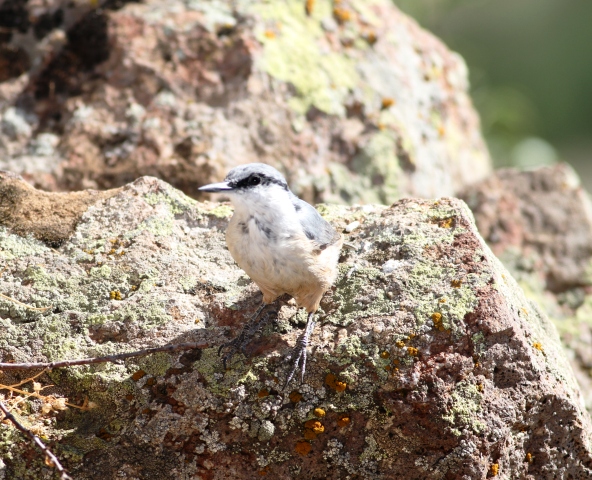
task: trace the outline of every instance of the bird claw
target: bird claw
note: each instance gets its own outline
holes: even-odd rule
[[[219,357],[223,350],[228,348],[229,352],[224,355],[222,359],[224,370],[227,370],[227,364],[231,361],[233,356],[237,353],[242,353],[246,358],[246,346],[252,338],[244,338],[241,332],[235,339],[220,346],[218,352]]]
[[[292,367],[288,375],[283,388],[284,391],[294,376],[299,366],[301,371],[301,383],[304,383],[304,377],[306,369],[307,351],[309,340],[315,325],[315,322],[313,318],[313,314],[311,313],[308,318],[307,324],[304,332],[299,338],[295,347],[289,357],[291,361]]]
[[[290,359],[295,358],[291,362],[292,367],[284,385],[284,390],[292,380],[300,364],[301,376],[301,383],[304,383],[304,377],[306,368],[307,350],[307,345],[304,345],[299,341],[297,345],[292,352],[289,357]]]

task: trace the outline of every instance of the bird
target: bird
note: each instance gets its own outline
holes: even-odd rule
[[[250,163],[232,168],[222,182],[205,185],[198,189],[203,192],[222,193],[228,196],[234,207],[234,212],[226,231],[226,241],[229,252],[238,265],[260,289],[263,295],[262,303],[237,337],[232,341],[220,347],[219,354],[226,347],[230,351],[224,358],[224,365],[239,350],[244,351],[247,344],[261,328],[258,318],[265,307],[273,303],[282,295],[288,294],[294,298],[299,308],[304,308],[308,314],[306,326],[290,356],[292,363],[284,388],[289,384],[300,365],[301,382],[304,383],[308,344],[316,323],[314,317],[323,296],[336,280],[343,237],[315,208],[292,193],[283,175],[270,165],[259,163]]]

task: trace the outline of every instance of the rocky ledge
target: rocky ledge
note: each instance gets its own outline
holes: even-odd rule
[[[589,478],[592,474],[590,419],[552,323],[523,293],[478,234],[471,214],[462,201],[445,197],[436,201],[405,199],[390,206],[318,207],[323,215],[345,233],[348,245],[342,252],[337,283],[324,300],[310,355],[305,384],[294,383],[282,392],[287,366],[285,359],[306,321],[290,300],[284,298],[277,318],[249,348],[248,359],[238,355],[225,372],[217,354],[218,346],[236,334],[260,301],[258,289],[233,262],[224,244],[224,231],[232,211],[226,204],[198,203],[161,181],[148,176],[109,192],[40,193],[11,175],[0,177],[0,190],[13,192],[13,206],[0,217],[1,293],[19,302],[0,299],[0,353],[4,361],[40,361],[95,356],[187,341],[206,342],[210,347],[181,354],[161,354],[115,364],[57,369],[38,377],[42,396],[66,396],[70,403],[95,408],[45,408],[44,399],[31,397],[11,404],[23,422],[47,440],[77,479],[255,478],[267,475],[277,478],[453,479],[506,478]],[[42,458],[10,425],[0,424],[4,478],[45,478],[51,475]],[[32,215],[24,205],[50,202],[53,215]],[[2,384],[14,384],[29,377],[29,372],[4,373]]]

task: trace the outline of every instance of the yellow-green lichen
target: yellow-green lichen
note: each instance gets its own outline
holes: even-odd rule
[[[366,445],[363,452],[361,453],[359,458],[361,462],[366,462],[370,460],[380,461],[389,456],[386,452],[382,451],[374,437],[372,435],[368,435],[365,439]]]
[[[471,336],[471,338],[474,346],[474,350],[477,354],[481,354],[485,352],[486,348],[485,337],[483,333],[479,332]]]
[[[340,264],[338,278],[336,282],[337,288],[333,295],[333,300],[338,309],[327,317],[326,321],[344,326],[348,325],[354,320],[375,315],[385,315],[393,312],[396,306],[387,296],[384,290],[373,285],[374,281],[382,275],[381,271],[372,267],[358,268],[344,264]]]
[[[90,273],[90,275],[94,277],[107,279],[111,276],[112,270],[110,266],[105,264],[99,267],[95,267],[91,268]]]
[[[168,206],[172,214],[176,215],[181,214],[190,209],[198,203],[189,197],[186,196],[177,190],[172,188],[167,188],[166,193],[154,193],[152,192],[144,195],[144,200],[149,204],[154,206],[159,204],[163,204]]]
[[[203,349],[201,357],[194,365],[194,368],[204,376],[208,385],[208,389],[213,393],[226,398],[230,389],[241,383],[250,384],[255,382],[257,378],[252,371],[255,367],[255,362],[249,365],[244,360],[240,361],[241,355],[237,353],[227,365],[227,370],[225,371],[223,365],[222,357],[218,355],[218,348],[211,348]]]
[[[169,236],[173,233],[174,223],[174,217],[172,216],[155,215],[155,216],[150,217],[141,223],[138,227],[137,231],[147,230],[156,236]]]
[[[328,0],[317,0],[312,16],[307,16],[302,1],[296,0],[288,0],[280,2],[261,2],[253,5],[250,10],[262,19],[261,26],[255,30],[256,38],[263,44],[263,52],[258,62],[258,67],[273,77],[293,85],[296,93],[289,101],[290,108],[303,115],[313,106],[326,113],[341,116],[345,115],[345,99],[349,92],[359,82],[354,61],[345,54],[321,48],[322,33],[321,20],[331,15],[332,3]]]
[[[389,131],[380,131],[374,135],[353,159],[354,170],[360,175],[360,187],[367,192],[363,198],[365,201],[388,204],[397,200],[400,194],[400,186],[402,173],[396,153],[396,139],[393,133]],[[367,197],[370,192],[377,198]]]
[[[480,419],[479,414],[482,410],[481,404],[483,396],[479,390],[478,386],[466,381],[457,384],[451,395],[451,399],[452,403],[447,413],[441,417],[450,424],[452,433],[458,436],[462,434],[463,429],[468,428],[474,433],[480,433],[485,430],[486,426],[485,422]]]
[[[222,219],[226,219],[232,216],[234,211],[233,206],[225,204],[221,204],[211,210],[204,211],[203,214],[210,215]]]
[[[362,343],[359,337],[355,335],[350,335],[342,342],[337,346],[336,350],[342,359],[345,364],[350,364],[354,358],[359,357],[366,352],[366,347]]]
[[[27,237],[23,237],[9,233],[8,229],[4,227],[0,227],[0,258],[7,260],[12,260],[21,257],[37,255],[41,255],[51,250],[41,242],[29,236]]]
[[[142,358],[137,361],[138,367],[145,371],[148,374],[155,376],[163,376],[166,372],[172,365],[172,356],[168,353],[163,352],[150,355]]]
[[[486,283],[478,279],[474,282],[468,282],[456,288],[451,285],[450,278],[454,278],[456,272],[454,268],[444,268],[431,261],[419,260],[409,273],[406,284],[410,296],[416,304],[414,311],[418,327],[431,319],[435,312],[440,314],[439,324],[446,330],[452,329],[454,334],[466,315],[476,308],[478,301],[475,291],[476,287]]]

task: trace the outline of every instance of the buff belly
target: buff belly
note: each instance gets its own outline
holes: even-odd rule
[[[310,312],[317,310],[322,296],[334,281],[337,273],[336,267],[341,241],[323,250],[315,249],[315,245],[302,232],[285,230],[281,235],[274,236],[261,230],[254,222],[249,223],[238,221],[241,219],[233,217],[228,228],[226,236],[228,248],[235,261],[260,288],[264,296],[263,301],[270,304],[279,296],[286,293],[294,297],[298,305]]]

